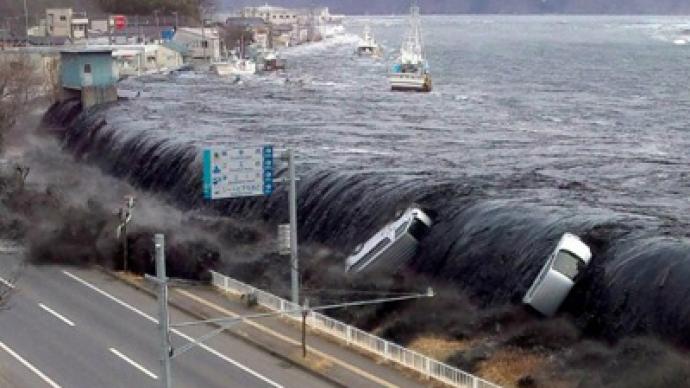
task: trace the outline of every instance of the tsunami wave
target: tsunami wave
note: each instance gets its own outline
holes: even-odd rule
[[[572,316],[585,333],[613,340],[636,334],[654,334],[690,347],[690,284],[690,242],[685,238],[659,234],[633,218],[601,210],[585,210],[576,213],[561,207],[523,203],[519,199],[490,199],[491,185],[477,177],[455,182],[425,181],[423,177],[394,176],[371,172],[345,172],[312,164],[303,173],[298,189],[300,239],[305,244],[318,243],[345,254],[391,219],[396,211],[416,202],[432,215],[435,223],[429,236],[422,242],[420,252],[404,271],[447,281],[466,291],[485,307],[518,304],[563,232],[577,233],[593,250],[593,261],[564,304],[562,311]],[[132,134],[107,124],[104,106],[81,112],[80,102],[71,100],[54,105],[46,115],[46,122],[62,129],[61,142],[79,160],[98,166],[105,172],[125,180],[142,189],[161,194],[183,209],[209,208],[219,214],[276,223],[287,219],[286,194],[281,188],[272,197],[225,200],[208,203],[202,199],[201,152],[196,146],[136,132]]]

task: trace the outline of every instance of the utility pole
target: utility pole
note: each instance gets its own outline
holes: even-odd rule
[[[28,38],[28,13],[27,0],[24,0],[23,5],[24,3],[24,11],[25,27],[24,32],[25,42],[25,46],[27,46],[29,45]]]
[[[171,388],[171,370],[170,363],[171,353],[171,348],[169,340],[169,324],[168,301],[168,295],[164,244],[164,234],[156,234],[154,238],[155,250],[156,271],[158,287],[159,317],[160,341],[161,347],[160,351],[161,361],[161,387],[166,388]]]
[[[174,26],[176,31],[178,27],[178,13],[179,12],[175,11],[171,13],[174,14],[175,18],[175,24]]]
[[[289,190],[289,207],[290,229],[290,247],[291,287],[291,298],[293,303],[299,304],[299,271],[297,227],[297,204],[296,181],[296,171],[294,156],[294,152],[291,148],[287,150],[288,158]]]
[[[201,24],[202,24],[201,29],[202,40],[201,43],[202,49],[203,55],[202,53],[203,60],[206,60],[206,46],[209,44],[206,42],[205,35],[205,20],[202,15],[202,19]]]

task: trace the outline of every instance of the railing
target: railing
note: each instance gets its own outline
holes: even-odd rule
[[[376,336],[369,333],[316,312],[311,312],[308,316],[306,322],[308,326],[343,341],[349,346],[355,346],[374,354],[386,360],[406,367],[418,372],[423,375],[454,387],[471,388],[501,388],[499,386],[466,372]],[[226,292],[240,295],[253,294],[258,304],[270,310],[277,311],[295,311],[300,307],[289,301],[219,273],[211,271],[213,285]],[[300,314],[285,314],[286,317],[297,320],[301,319]]]

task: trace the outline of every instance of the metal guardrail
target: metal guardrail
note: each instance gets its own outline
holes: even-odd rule
[[[308,316],[306,322],[308,326],[345,342],[349,346],[354,346],[374,354],[386,360],[401,365],[418,372],[423,375],[454,387],[469,388],[500,388],[500,386],[487,381],[476,376],[381,338],[359,329],[316,312],[311,312]],[[223,291],[240,295],[249,294],[255,295],[258,304],[270,310],[277,311],[286,311],[299,309],[298,305],[262,290],[211,270],[212,278],[212,284]],[[285,314],[286,317],[296,320],[301,320],[301,314]]]

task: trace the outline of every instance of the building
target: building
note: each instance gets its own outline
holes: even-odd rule
[[[71,26],[70,37],[75,40],[84,39],[88,37],[89,20],[86,16],[74,17],[74,14],[71,21]]]
[[[91,20],[90,23],[90,33],[108,33],[109,31],[109,21],[106,19],[100,19],[96,20]]]
[[[205,59],[216,60],[220,58],[221,54],[221,47],[218,29],[214,27],[207,28],[187,27],[181,27],[177,29],[172,41],[185,47],[188,51],[189,57],[196,59]]]
[[[245,18],[261,18],[264,22],[276,25],[287,24],[291,25],[299,23],[300,11],[297,10],[265,5],[266,6],[254,7],[245,7],[241,12],[241,16]]]
[[[137,45],[122,45],[110,46],[113,50],[113,57],[120,76],[132,76],[150,73],[155,73],[180,68],[183,64],[183,54],[169,47],[157,44]]]
[[[118,77],[114,63],[111,49],[83,48],[85,49],[73,49],[60,51],[61,66],[60,71],[60,84],[62,88],[62,98],[79,97],[84,108],[117,100],[117,93],[116,84]]]
[[[72,15],[73,13],[71,8],[50,8],[46,10],[46,20],[47,36],[66,37],[71,37],[72,27]]]

